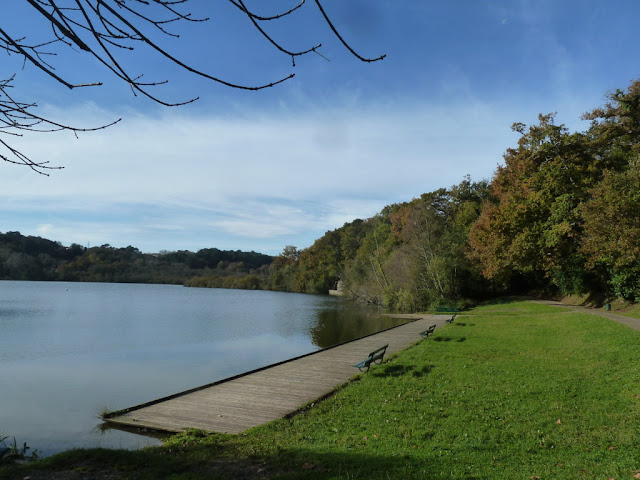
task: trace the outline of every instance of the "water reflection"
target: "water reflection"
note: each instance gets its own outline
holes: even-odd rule
[[[150,429],[144,428],[139,428],[123,425],[116,425],[112,423],[103,422],[94,427],[94,432],[104,435],[109,435],[113,433],[117,434],[120,433],[125,433],[138,436],[142,436],[155,439],[160,443],[172,435],[171,434]]]
[[[359,310],[348,305],[346,305],[342,308],[334,310],[325,310],[317,312],[315,325],[310,332],[314,344],[321,348],[325,348],[359,338],[405,323],[407,321],[397,318],[383,317],[376,313]]]
[[[70,448],[93,446],[124,448],[136,448],[157,443],[158,439],[122,431],[94,431],[99,413],[105,408],[115,410],[146,402],[366,335],[392,326],[399,321],[380,317],[377,311],[366,309],[329,297],[271,292],[184,288],[175,286],[28,282],[0,282],[0,391],[2,402],[0,413],[0,433],[11,435],[37,449],[45,455]]]

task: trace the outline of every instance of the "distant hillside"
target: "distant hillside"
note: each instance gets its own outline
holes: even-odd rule
[[[59,243],[39,237],[25,236],[17,232],[0,233],[0,279],[23,280],[104,282],[184,284],[188,279],[204,275],[216,275],[222,278],[244,276],[257,272],[267,267],[272,262],[273,257],[255,252],[225,251],[214,248],[203,249],[196,252],[185,251],[167,252],[156,254],[144,254],[134,247],[116,248],[109,245],[87,248],[76,244],[66,247]]]

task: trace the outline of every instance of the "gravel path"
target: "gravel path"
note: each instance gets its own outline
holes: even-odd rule
[[[536,302],[561,308],[574,310],[582,313],[586,313],[601,316],[625,325],[636,330],[640,330],[640,319],[629,317],[599,308],[583,307],[584,306],[571,305],[556,301],[544,300],[537,300]]]

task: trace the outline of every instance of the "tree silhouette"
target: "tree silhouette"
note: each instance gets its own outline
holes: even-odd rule
[[[50,39],[33,43],[25,36],[17,37],[7,33],[0,23],[0,47],[10,55],[18,55],[25,64],[30,64],[52,79],[71,89],[100,86],[103,82],[72,83],[64,73],[58,71],[54,62],[56,56],[77,53],[83,54],[82,60],[92,58],[113,75],[130,86],[134,95],[142,95],[157,103],[168,106],[184,105],[196,101],[197,97],[176,101],[168,101],[153,93],[153,87],[167,83],[166,80],[143,80],[143,74],[131,72],[123,63],[123,55],[138,48],[145,48],[154,54],[167,60],[188,73],[231,88],[247,90],[259,90],[274,86],[294,77],[295,73],[256,85],[244,85],[225,80],[190,65],[161,46],[156,39],[158,35],[177,37],[171,30],[172,24],[190,22],[206,22],[209,18],[195,18],[188,10],[190,0],[25,0],[51,27]],[[14,148],[5,139],[10,135],[20,136],[25,132],[40,132],[66,130],[76,132],[103,129],[117,122],[92,128],[80,128],[58,122],[35,114],[36,103],[20,101],[10,94],[16,74],[0,81],[0,144],[6,150],[0,156],[5,161],[26,166],[39,173],[46,175],[46,170],[60,168],[49,165],[48,161],[35,161]],[[265,23],[278,21],[291,16],[307,5],[305,0],[291,8],[268,16],[257,14],[241,0],[228,0],[229,6],[248,18],[251,24],[263,37],[265,42],[282,54],[291,57],[293,67],[297,57],[314,53],[320,55],[321,43],[298,50],[289,50],[263,28]],[[344,39],[319,0],[313,0],[320,17],[349,52],[360,61],[369,62],[380,60],[385,57],[366,58],[357,53]]]

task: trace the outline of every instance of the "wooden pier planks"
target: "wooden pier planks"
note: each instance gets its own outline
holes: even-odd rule
[[[370,352],[383,345],[388,344],[387,357],[420,341],[420,333],[434,323],[439,326],[444,325],[448,315],[428,315],[409,323],[370,336],[223,381],[204,387],[117,412],[104,420],[113,424],[171,432],[180,432],[189,428],[235,434],[256,426],[264,424],[296,411],[306,404],[320,398],[359,373],[352,365],[364,359]]]

